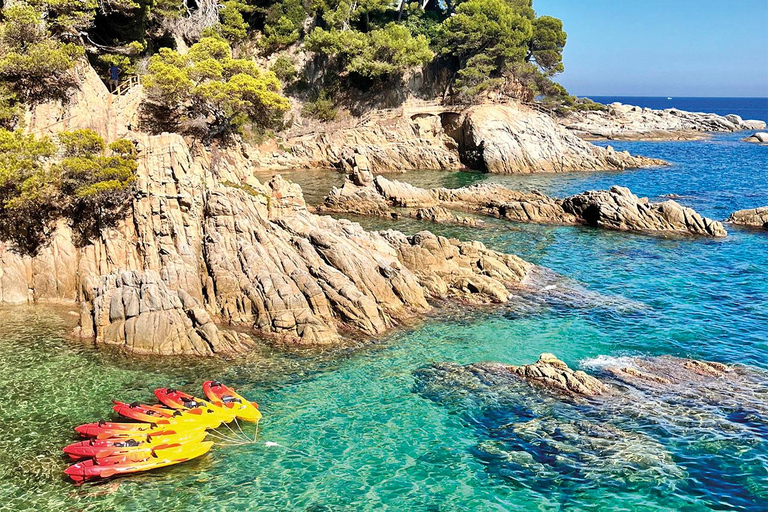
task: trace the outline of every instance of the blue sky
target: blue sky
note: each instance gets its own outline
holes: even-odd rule
[[[668,96],[737,96],[768,97],[768,0],[533,0],[538,15],[550,15],[562,19],[568,38],[564,54],[565,72],[556,78],[574,95]]]

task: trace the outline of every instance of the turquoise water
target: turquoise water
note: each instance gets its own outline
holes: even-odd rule
[[[0,309],[0,426],[0,510],[394,510],[434,511],[557,510],[765,510],[768,506],[768,433],[764,430],[722,430],[731,419],[650,427],[648,418],[627,416],[619,421],[642,454],[663,454],[664,470],[651,474],[627,460],[631,472],[611,459],[564,452],[554,473],[523,465],[501,471],[484,449],[499,418],[419,394],[414,372],[434,362],[468,363],[490,360],[519,364],[534,361],[542,351],[553,352],[573,367],[599,357],[641,354],[689,356],[768,369],[768,232],[730,228],[726,240],[621,234],[588,228],[526,225],[490,220],[481,230],[416,222],[360,219],[368,227],[393,227],[411,232],[426,228],[465,239],[479,239],[495,249],[513,252],[568,277],[556,283],[563,295],[540,303],[524,297],[509,306],[471,311],[454,306],[359,349],[283,352],[265,346],[241,360],[220,361],[131,358],[86,347],[66,338],[76,319],[66,308],[34,307]],[[191,463],[109,483],[75,488],[60,475],[66,464],[58,450],[71,441],[71,426],[108,415],[110,399],[149,400],[155,387],[170,385],[197,392],[208,378],[220,378],[260,403],[264,416],[256,444],[214,448],[210,454]],[[714,218],[725,218],[732,210],[768,204],[768,148],[739,142],[740,133],[692,143],[616,143],[615,147],[671,160],[671,168],[542,176],[493,176],[476,173],[412,172],[398,177],[423,186],[454,186],[486,180],[561,195],[618,184],[654,198],[677,193],[680,202]],[[313,183],[313,192],[339,181],[337,175],[305,172],[290,177]],[[567,423],[584,412],[555,405],[547,409],[545,421]]]

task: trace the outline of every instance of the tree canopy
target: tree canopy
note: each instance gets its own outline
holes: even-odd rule
[[[69,218],[80,236],[86,239],[120,216],[120,212],[126,205],[127,196],[131,193],[137,165],[133,142],[122,139],[107,146],[102,138],[90,129],[59,133],[58,143],[49,137],[40,138],[23,132],[0,129],[0,238],[12,241],[23,253],[34,253],[45,240],[56,219]]]
[[[204,127],[204,138],[208,140],[221,135],[238,132],[247,121],[266,127],[276,125],[290,106],[288,100],[280,94],[280,84],[273,71],[261,71],[252,60],[233,58],[230,46],[226,40],[215,37],[204,37],[184,55],[168,48],[163,48],[150,59],[144,83],[149,97],[162,115],[169,116],[173,122]]]

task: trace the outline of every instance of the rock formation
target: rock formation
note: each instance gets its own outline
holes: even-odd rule
[[[768,206],[760,207],[759,208],[740,210],[733,213],[726,221],[738,225],[768,229]]]
[[[481,105],[468,109],[462,129],[460,147],[470,167],[495,173],[517,173],[558,172],[645,167],[665,164],[661,160],[632,156],[627,152],[616,152],[611,147],[603,148],[586,142],[563,129],[550,117],[525,108],[506,105]]]
[[[180,136],[167,134],[153,137],[134,134],[140,153],[135,196],[128,217],[84,246],[76,247],[69,227],[61,225],[49,244],[34,256],[22,256],[5,245],[0,247],[0,298],[7,303],[49,300],[81,303],[81,335],[143,353],[204,354],[242,350],[248,346],[240,336],[220,332],[212,318],[229,325],[247,326],[290,343],[332,344],[340,339],[340,329],[374,336],[413,315],[429,309],[428,299],[452,297],[474,303],[506,302],[511,288],[524,277],[531,266],[518,258],[488,250],[482,244],[458,242],[424,232],[409,238],[399,232],[368,233],[355,223],[310,214],[298,186],[276,177],[264,185],[247,174],[248,166],[237,153],[205,153],[194,159]]]
[[[562,361],[556,358],[553,354],[542,353],[536,363],[522,366],[509,366],[508,369],[526,381],[547,388],[565,392],[576,395],[592,396],[604,393],[608,389],[600,381],[588,375],[582,371],[575,371],[571,369]]]
[[[760,144],[768,144],[768,132],[757,132],[742,140],[748,142]]]
[[[416,371],[414,391],[450,410],[474,430],[479,442],[470,449],[491,475],[509,479],[535,482],[539,491],[573,486],[572,492],[583,489],[586,481],[603,488],[615,486],[613,494],[645,478],[655,486],[675,489],[683,479],[706,493],[709,481],[705,473],[702,478],[689,478],[688,471],[709,471],[679,462],[701,454],[702,444],[735,464],[744,459],[745,441],[750,447],[749,457],[759,457],[765,450],[765,434],[768,430],[768,399],[764,394],[767,373],[756,368],[665,356],[653,357],[599,357],[582,363],[592,375],[584,394],[578,385],[566,386],[571,369],[546,353],[536,364],[518,367],[497,363],[478,363],[472,364],[436,363]],[[763,495],[762,486],[756,481],[744,484],[745,502],[758,503]],[[669,438],[689,440],[676,449],[679,456],[676,460],[663,446]]]
[[[416,105],[388,112],[375,113],[358,125],[329,132],[292,137],[288,142],[291,147],[291,165],[295,167],[333,167],[349,171],[356,169],[376,173],[414,169],[458,169],[466,166],[490,172],[519,173],[580,171],[664,165],[662,160],[631,156],[628,152],[617,152],[612,149],[595,146],[580,139],[561,127],[548,116],[517,104],[502,105],[484,105],[467,108],[457,108],[434,106],[420,108]]]
[[[704,217],[672,200],[652,204],[647,198],[638,198],[627,188],[615,186],[607,191],[589,191],[562,199],[553,198],[537,192],[518,192],[497,184],[482,184],[453,189],[444,188],[427,190],[381,176],[361,178],[356,170],[341,188],[334,188],[319,209],[327,211],[344,212],[390,217],[395,214],[394,208],[400,208],[399,213],[417,216],[410,209],[422,210],[437,208],[457,209],[522,222],[590,225],[613,230],[655,233],[683,233],[719,237],[728,235],[721,223]],[[430,220],[443,221],[445,216],[421,217]]]
[[[584,139],[642,140],[696,140],[706,138],[708,132],[731,132],[745,130],[757,130],[766,128],[765,122],[756,120],[744,120],[738,115],[719,116],[715,114],[687,112],[672,108],[663,110],[657,110],[618,103],[612,103],[603,111],[576,111],[560,120],[561,124]]]

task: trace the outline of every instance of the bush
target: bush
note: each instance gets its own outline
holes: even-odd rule
[[[226,40],[208,36],[192,46],[186,56],[168,48],[163,48],[151,58],[144,81],[151,107],[157,105],[158,123],[167,123],[169,117],[179,126],[186,121],[191,126],[203,126],[202,138],[207,142],[216,137],[224,137],[240,132],[244,124],[250,121],[262,126],[275,126],[280,122],[284,113],[290,106],[288,100],[279,94],[280,83],[274,73],[260,71],[252,61],[232,58],[230,46]]]
[[[434,58],[434,54],[429,48],[429,42],[424,35],[413,36],[407,27],[390,22],[383,28],[366,33],[350,30],[332,30],[328,31],[317,27],[308,37],[305,44],[307,49],[336,58],[346,73],[372,79],[386,79],[401,75],[410,68],[425,65]]]
[[[290,83],[297,77],[297,71],[291,58],[284,55],[280,55],[273,64],[270,69],[283,83]]]
[[[0,30],[0,80],[6,82],[12,91],[21,102],[33,102],[49,99],[66,99],[68,91],[78,83],[72,71],[77,61],[83,54],[82,47],[69,43],[62,43],[53,39],[47,30],[42,14],[32,7],[24,4],[20,4],[3,9],[4,22]]]
[[[334,103],[329,97],[327,92],[324,89],[315,100],[304,104],[302,108],[302,114],[308,117],[320,120],[325,122],[329,122],[335,120],[338,112],[334,105]]]

